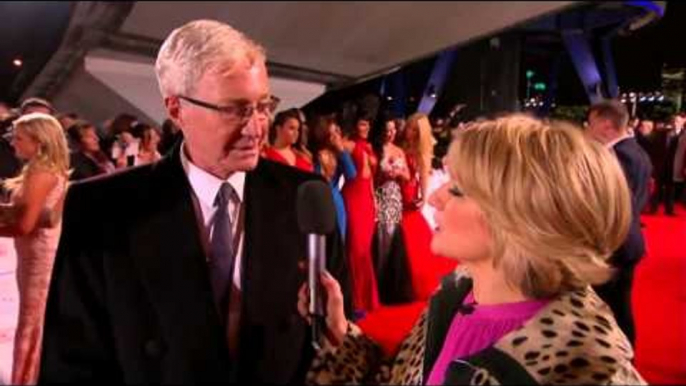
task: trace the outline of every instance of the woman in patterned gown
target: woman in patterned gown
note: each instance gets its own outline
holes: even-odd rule
[[[69,170],[69,153],[65,136],[59,122],[47,114],[35,113],[21,117],[13,123],[15,128],[12,144],[18,157],[26,161],[26,165],[19,177],[5,182],[12,195],[11,203],[2,206],[3,219],[0,223],[0,237],[14,237],[17,259],[17,281],[19,293],[19,315],[14,344],[14,358],[11,384],[35,384],[38,378],[45,308],[52,269],[61,229],[61,210],[66,190]]]
[[[400,187],[410,179],[410,172],[407,166],[406,156],[404,150],[394,144],[396,137],[396,122],[392,117],[387,116],[379,120],[375,128],[373,141],[376,154],[380,162],[375,181],[376,185],[377,221],[374,253],[376,275],[380,300],[384,304],[394,304],[407,302],[412,300],[411,287],[409,283],[406,252],[400,226],[403,214],[403,199]]]
[[[347,145],[352,149],[352,156],[357,172],[356,178],[346,181],[342,193],[348,213],[347,250],[351,281],[353,289],[353,307],[358,316],[375,309],[379,304],[378,290],[372,260],[372,243],[374,231],[376,211],[374,197],[373,177],[377,167],[377,159],[368,140],[370,128],[371,118],[361,117],[357,119],[352,138],[354,142]]]

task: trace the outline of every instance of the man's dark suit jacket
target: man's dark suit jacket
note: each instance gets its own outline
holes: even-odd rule
[[[0,179],[4,179],[14,177],[18,175],[21,169],[21,163],[17,157],[16,157],[14,149],[11,145],[9,141],[4,138],[0,137]]]
[[[69,180],[76,181],[104,174],[105,172],[95,161],[81,152],[77,151],[70,154],[70,167],[72,168],[72,172]]]
[[[298,263],[306,259],[306,236],[298,231],[295,205],[297,188],[302,182],[320,177],[265,160],[246,176],[245,195],[246,214],[242,280],[242,304],[239,358],[231,362],[223,328],[214,305],[207,264],[192,198],[192,190],[182,166],[178,147],[158,163],[72,185],[67,197],[62,235],[57,252],[47,308],[40,382],[53,382],[94,380],[98,383],[164,383],[189,384],[208,381],[275,384],[302,383],[313,353],[309,340],[310,330],[297,311],[297,293],[307,274],[299,269]],[[341,281],[345,295],[349,298],[347,268],[339,235],[329,235],[328,270]]]
[[[645,254],[645,244],[640,225],[640,212],[646,204],[649,198],[649,183],[652,171],[651,161],[648,155],[634,138],[627,138],[614,145],[613,148],[622,167],[630,189],[632,197],[632,219],[629,233],[626,240],[613,257],[613,262],[618,265],[629,263],[634,264]]]
[[[681,130],[678,135],[676,134],[674,128],[668,132],[667,137],[667,147],[665,165],[663,172],[663,178],[666,180],[673,181],[674,175],[674,166],[676,162],[676,155],[678,148],[679,141],[682,136],[686,135],[686,129]]]
[[[653,169],[653,177],[658,181],[672,181],[673,177],[673,171],[676,153],[680,136],[675,135],[674,130],[668,130],[662,129],[653,131],[650,135],[641,139],[644,148],[648,154],[652,163]],[[685,135],[686,130],[682,130],[680,135]]]

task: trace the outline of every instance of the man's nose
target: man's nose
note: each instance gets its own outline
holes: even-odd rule
[[[261,137],[262,133],[262,126],[266,124],[260,122],[256,115],[257,114],[253,114],[246,124],[242,127],[241,134],[244,136],[250,137],[257,138]]]

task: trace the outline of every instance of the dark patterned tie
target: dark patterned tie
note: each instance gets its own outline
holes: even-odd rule
[[[229,212],[229,204],[235,192],[230,183],[224,182],[220,188],[215,200],[214,204],[217,209],[214,218],[214,225],[211,242],[211,256],[210,263],[211,279],[215,300],[221,320],[225,323],[225,318],[228,311],[228,304],[234,264],[233,238],[232,231],[232,223]]]

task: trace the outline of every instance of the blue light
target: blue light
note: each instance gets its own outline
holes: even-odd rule
[[[658,14],[660,17],[664,17],[665,9],[655,2],[653,1],[626,1],[625,4],[642,8],[648,11],[651,11]]]

